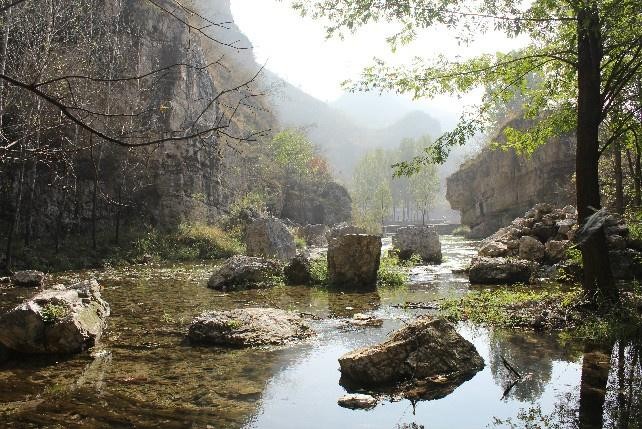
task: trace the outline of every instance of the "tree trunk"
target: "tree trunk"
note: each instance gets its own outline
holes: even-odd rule
[[[578,47],[578,100],[576,166],[577,205],[580,224],[584,224],[594,211],[600,208],[600,196],[598,171],[599,149],[599,126],[601,121],[602,101],[600,90],[602,48],[601,43],[599,14],[596,8],[589,6],[582,6],[577,15]],[[616,294],[610,266],[608,251],[604,232],[602,228],[586,240],[581,249],[584,270],[583,289],[595,303],[599,295],[608,299],[614,299]]]
[[[618,214],[624,214],[624,197],[623,180],[622,157],[620,142],[616,141],[613,146],[614,154],[614,165],[615,187],[615,209]]]

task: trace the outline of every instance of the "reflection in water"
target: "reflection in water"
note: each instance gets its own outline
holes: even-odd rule
[[[578,361],[579,354],[572,351],[567,345],[563,346],[555,335],[537,334],[530,332],[515,332],[497,329],[492,331],[490,339],[490,360],[489,364],[496,383],[506,389],[506,396],[514,398],[520,401],[531,402],[538,400],[551,380],[553,361]],[[518,381],[504,363],[503,359],[521,375],[522,379]]]
[[[598,429],[602,427],[604,406],[607,384],[609,375],[611,347],[599,347],[592,345],[586,345],[584,353],[582,367],[582,373],[580,389],[579,410],[579,425],[581,429]]]

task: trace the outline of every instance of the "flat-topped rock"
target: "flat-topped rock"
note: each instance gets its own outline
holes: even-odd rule
[[[398,229],[392,240],[393,247],[398,250],[400,259],[408,259],[414,254],[418,254],[424,262],[441,263],[442,259],[441,245],[437,229],[433,226],[413,226],[409,227],[403,227]]]
[[[39,293],[32,298],[0,317],[0,343],[12,353],[25,354],[69,354],[83,351],[93,346],[100,338],[106,323],[106,318],[110,313],[109,305],[102,299],[98,283],[94,279],[67,286],[59,285]]]
[[[240,255],[235,255],[225,261],[217,271],[213,273],[208,282],[208,287],[214,289],[226,291],[231,290],[237,290],[263,288],[268,288],[275,285],[275,279],[282,279],[283,273],[283,267],[279,262],[259,257],[251,257]]]
[[[378,268],[380,264],[381,250],[381,237],[377,235],[357,234],[348,234],[339,236],[330,240],[327,257],[328,263],[328,278],[331,286],[349,289],[369,291],[376,289]]]
[[[315,334],[299,315],[279,309],[269,308],[244,308],[225,311],[216,311],[204,312],[193,320],[189,327],[188,336],[191,341],[204,344],[239,347],[270,345],[279,345],[307,338]]]

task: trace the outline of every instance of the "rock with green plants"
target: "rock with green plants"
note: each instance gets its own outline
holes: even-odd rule
[[[36,295],[0,317],[0,344],[13,354],[68,354],[81,352],[92,347],[99,341],[106,324],[106,319],[110,312],[110,306],[101,298],[101,286],[93,279],[66,286],[57,285]]]
[[[280,309],[270,308],[245,308],[225,311],[213,311],[205,312],[195,318],[191,323],[188,330],[188,337],[193,344],[201,344],[238,347],[244,347],[274,345],[281,345],[298,341],[311,337],[314,333],[304,320],[297,314]]]
[[[559,280],[578,280],[578,276],[581,272],[581,253],[575,237],[578,233],[577,214],[574,207],[555,208],[548,204],[537,204],[521,217],[515,219],[509,226],[502,228],[482,242],[477,256],[472,260],[469,272],[469,278],[472,283],[495,284],[527,283],[542,278],[555,278]],[[637,242],[623,219],[617,215],[609,214],[605,219],[603,227],[609,248],[609,257],[614,277],[619,280],[629,280],[642,275],[642,254],[636,246]]]
[[[279,261],[258,257],[253,257],[241,255],[235,255],[225,261],[211,276],[208,282],[208,287],[216,290],[229,291],[237,290],[267,288],[279,285],[284,283],[283,264]]]

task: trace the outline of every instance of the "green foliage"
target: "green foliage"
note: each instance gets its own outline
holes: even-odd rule
[[[566,251],[566,256],[569,262],[576,265],[580,267],[582,267],[583,263],[582,258],[582,254],[580,250],[577,246],[570,246]]]
[[[327,260],[325,257],[321,257],[315,259],[311,261],[311,270],[312,284],[319,286],[327,286],[328,282],[328,267]]]
[[[243,326],[243,322],[239,320],[230,320],[226,322],[226,326],[231,330],[234,330],[239,329]]]
[[[378,286],[395,287],[401,287],[408,284],[408,265],[401,264],[398,257],[395,256],[391,257],[382,257],[380,265],[377,275],[377,282]]]
[[[299,249],[303,249],[307,247],[307,244],[305,238],[299,236],[295,236],[294,239],[296,248]]]
[[[69,315],[69,309],[66,305],[62,304],[58,304],[50,302],[43,307],[41,311],[41,315],[44,322],[48,324],[54,324],[59,321],[63,319]]]
[[[186,261],[202,259],[217,259],[226,258],[243,252],[243,246],[239,240],[215,226],[200,224],[184,224],[179,226],[178,231],[166,233],[153,229],[134,243],[134,258],[142,255],[148,254],[163,260],[174,261]]]
[[[575,128],[578,92],[577,78],[580,65],[577,38],[578,30],[585,34],[593,33],[591,21],[599,21],[599,51],[604,53],[601,63],[601,89],[604,102],[602,120],[617,124],[616,129],[625,130],[638,122],[634,113],[639,109],[639,101],[631,107],[631,100],[639,98],[636,86],[641,74],[642,52],[638,49],[642,24],[642,3],[638,0],[599,0],[586,2],[538,0],[526,3],[512,0],[500,1],[427,0],[422,2],[403,0],[376,2],[369,0],[299,0],[292,3],[303,14],[326,18],[327,35],[343,35],[369,23],[378,21],[399,23],[400,31],[386,39],[394,48],[415,41],[422,29],[445,27],[455,32],[459,42],[467,46],[488,31],[499,30],[509,37],[525,36],[530,43],[516,52],[477,55],[473,58],[452,60],[444,55],[427,59],[414,58],[411,64],[391,65],[380,59],[364,69],[358,82],[345,82],[349,90],[369,90],[405,93],[417,98],[466,93],[475,89],[485,89],[486,93],[481,103],[465,111],[456,127],[439,138],[434,145],[410,161],[402,161],[397,166],[397,175],[411,175],[424,165],[444,162],[453,146],[465,144],[473,135],[496,126],[497,106],[510,103],[527,119],[536,119],[538,124],[525,131],[507,130],[505,145],[527,154],[553,136],[563,134]]]

